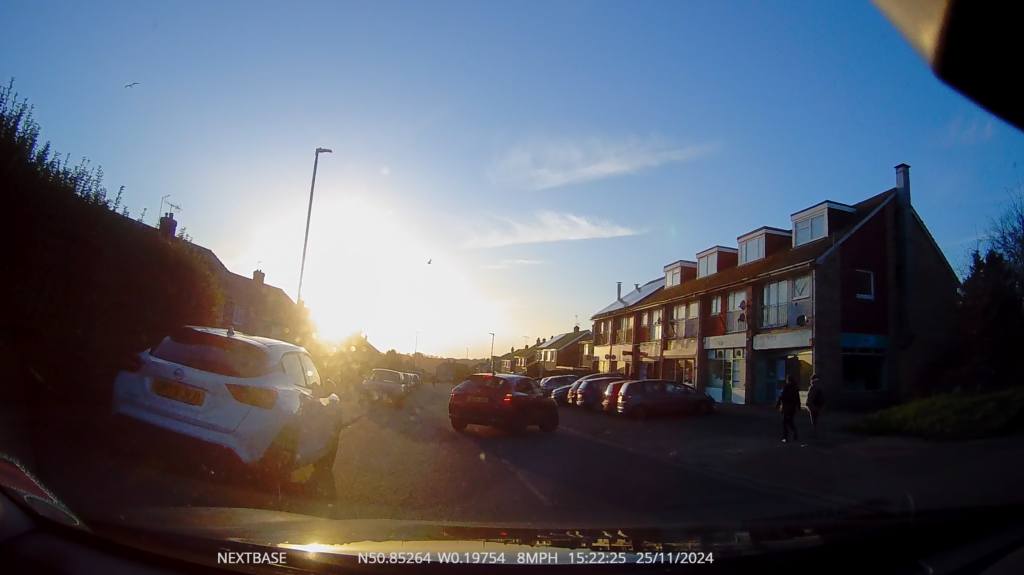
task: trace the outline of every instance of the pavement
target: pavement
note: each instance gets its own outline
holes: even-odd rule
[[[561,426],[551,435],[532,428],[517,436],[495,429],[472,426],[462,434],[451,429],[447,417],[448,386],[424,384],[399,409],[361,406],[351,397],[343,398],[344,426],[332,472],[314,473],[311,467],[296,471],[291,488],[282,493],[267,493],[192,460],[187,453],[157,448],[129,456],[109,450],[83,426],[87,420],[74,405],[44,413],[48,433],[34,438],[37,475],[82,518],[109,516],[131,508],[178,506],[248,507],[279,510],[337,519],[395,519],[479,522],[547,522],[633,526],[663,523],[714,523],[828,513],[873,501],[903,509],[925,509],[1023,502],[1024,466],[1014,465],[1024,454],[1024,435],[960,443],[932,443],[910,438],[864,438],[841,431],[853,414],[826,414],[820,440],[782,443],[780,415],[760,406],[721,405],[714,415],[640,421],[568,407],[561,408]],[[796,421],[803,440],[811,432],[806,412]]]

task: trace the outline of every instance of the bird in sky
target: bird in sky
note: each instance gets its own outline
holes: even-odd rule
[[[135,82],[125,85],[125,89],[130,88],[140,84],[138,82]]]
[[[427,262],[429,266],[432,262],[432,259],[429,259],[431,260],[427,260],[429,261]]]

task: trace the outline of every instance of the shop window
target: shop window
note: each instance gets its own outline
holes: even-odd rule
[[[843,378],[842,387],[844,391],[879,391],[884,389],[884,371],[885,359],[883,355],[860,355],[844,354],[842,358],[842,370]]]

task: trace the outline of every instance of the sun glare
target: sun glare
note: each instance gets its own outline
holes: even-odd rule
[[[503,306],[480,293],[473,279],[451,253],[437,253],[424,238],[419,238],[407,219],[409,215],[381,207],[363,197],[317,198],[310,232],[302,296],[310,310],[321,340],[334,341],[361,330],[382,351],[393,348],[403,352],[412,352],[415,346],[422,353],[461,356],[469,346],[476,355],[487,352],[483,345],[487,333],[498,330],[505,324]],[[298,264],[301,254],[285,254],[282,244],[257,235],[246,248],[246,257]],[[276,214],[275,220],[296,220],[289,214]],[[288,281],[291,276],[283,269],[278,280]],[[278,284],[294,296],[289,284]]]

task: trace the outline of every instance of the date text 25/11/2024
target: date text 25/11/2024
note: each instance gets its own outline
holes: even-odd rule
[[[537,551],[533,552],[435,552],[416,553],[412,552],[370,553],[358,553],[358,563],[373,564],[410,564],[435,563],[466,564],[574,564],[583,565],[610,564],[710,564],[714,561],[712,553],[692,552],[626,552],[582,551],[563,552],[549,551]]]

